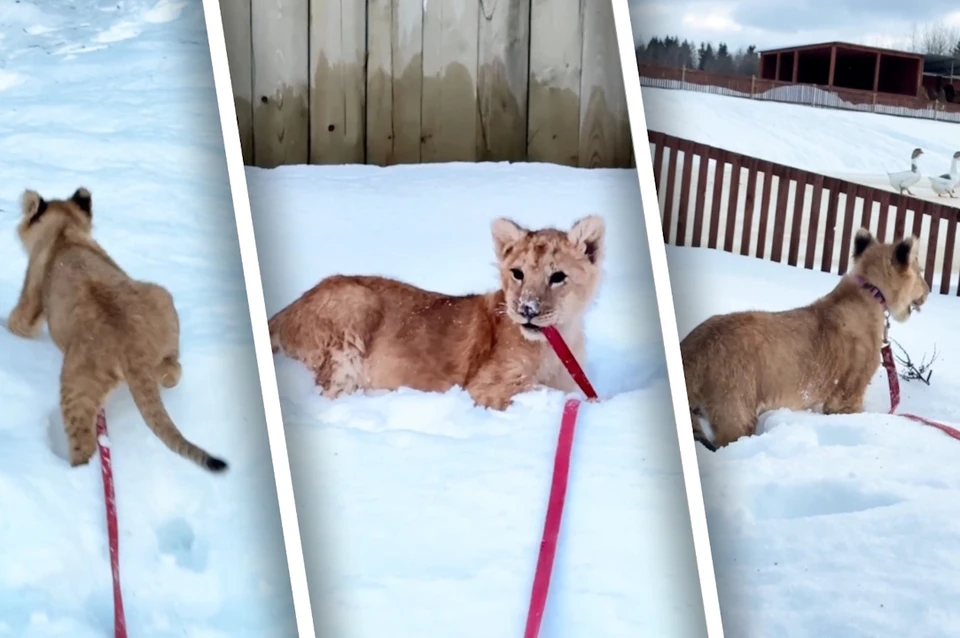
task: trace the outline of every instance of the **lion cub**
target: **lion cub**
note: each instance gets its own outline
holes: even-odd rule
[[[781,312],[746,311],[711,317],[692,330],[681,342],[681,352],[695,438],[712,450],[754,433],[760,413],[783,408],[794,410],[817,410],[829,415],[862,412],[865,391],[880,364],[880,351],[885,337],[886,311],[898,322],[903,322],[926,301],[930,289],[922,278],[917,255],[917,238],[909,237],[893,244],[881,244],[864,228],[855,235],[852,270],[825,296],[804,307]],[[714,442],[708,441],[699,419],[706,419],[714,433]]]
[[[398,281],[374,276],[332,276],[323,280],[269,320],[272,347],[304,363],[315,375],[315,381],[329,398],[362,390],[393,390],[403,386],[423,391],[444,392],[456,385],[465,389],[478,405],[503,410],[515,395],[541,385],[572,393],[578,388],[548,344],[540,328],[555,325],[579,361],[584,361],[583,315],[593,299],[601,278],[605,227],[602,217],[590,216],[577,221],[568,232],[555,229],[528,230],[505,218],[492,222],[493,241],[502,287],[491,293],[453,296],[425,290]]]
[[[220,473],[228,465],[185,439],[168,415],[161,401],[159,386],[174,387],[180,380],[179,345],[179,320],[170,293],[158,285],[131,279],[92,238],[92,201],[90,192],[81,187],[67,200],[46,200],[30,189],[22,195],[22,218],[16,230],[29,258],[25,279],[18,303],[8,318],[9,331],[23,337],[35,336],[42,321],[46,318],[51,338],[63,354],[60,404],[73,467],[88,463],[96,449],[96,418],[108,394],[124,380],[128,385],[135,402],[148,426],[169,449],[209,470]]]

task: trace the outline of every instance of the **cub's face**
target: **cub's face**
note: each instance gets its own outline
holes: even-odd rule
[[[528,230],[507,219],[498,219],[491,226],[505,300],[507,317],[520,326],[523,335],[530,340],[544,340],[541,328],[548,326],[562,326],[582,316],[593,299],[601,277],[605,226],[603,219],[598,216],[590,216],[577,221],[567,233],[556,229]]]
[[[92,228],[92,199],[89,191],[82,187],[77,189],[68,200],[46,200],[33,190],[27,190],[22,194],[21,201],[22,216],[17,228],[18,236],[29,253],[37,239],[49,228],[54,225],[70,226],[89,235]]]
[[[930,289],[923,277],[919,262],[917,238],[908,237],[892,244],[883,244],[877,241],[868,230],[862,229],[857,234],[854,241],[854,271],[879,288],[884,294],[890,315],[898,322],[905,322],[915,310],[919,310],[928,299]]]

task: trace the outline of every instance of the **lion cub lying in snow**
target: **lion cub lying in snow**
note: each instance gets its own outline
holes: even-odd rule
[[[159,385],[171,388],[180,381],[179,344],[179,321],[170,293],[158,285],[131,279],[92,238],[92,200],[89,192],[81,187],[67,200],[45,200],[37,193],[28,189],[22,196],[22,218],[16,231],[30,258],[18,303],[8,318],[9,331],[22,337],[34,337],[45,317],[51,338],[64,355],[61,377],[61,408],[72,466],[87,464],[96,449],[96,418],[109,392],[126,380],[135,402],[148,426],[172,451],[214,472],[226,470],[227,464],[185,439],[168,415],[161,401]]]
[[[885,335],[885,309],[898,322],[903,322],[926,301],[930,289],[920,274],[916,238],[909,237],[893,244],[881,244],[864,228],[855,235],[852,269],[831,292],[807,306],[782,312],[749,311],[715,316],[704,321],[681,341],[681,352],[695,438],[712,450],[754,433],[759,415],[766,411],[784,408],[795,410],[820,410],[827,415],[862,412],[865,391],[880,364],[880,351]],[[703,431],[701,417],[709,423],[715,436],[712,444]]]
[[[392,390],[402,387],[441,393],[457,385],[467,390],[477,404],[497,409],[507,408],[513,396],[541,384],[570,393],[578,388],[544,338],[541,327],[556,326],[579,361],[584,362],[583,315],[593,299],[601,277],[605,226],[602,217],[590,216],[577,221],[567,233],[553,228],[531,231],[503,218],[491,224],[502,289],[484,294],[453,296],[424,290],[402,282],[375,276],[332,276],[323,280],[269,320],[272,347],[304,363],[315,375],[315,381],[329,398],[362,390]]]

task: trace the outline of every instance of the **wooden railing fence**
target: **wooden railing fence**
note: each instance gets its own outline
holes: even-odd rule
[[[865,226],[882,241],[892,241],[911,233],[920,240],[921,265],[930,288],[942,294],[960,294],[954,274],[958,270],[955,249],[959,209],[771,162],[650,130],[649,137],[660,206],[664,241],[671,245],[713,248],[835,274],[846,273],[850,264],[853,237],[857,229]]]

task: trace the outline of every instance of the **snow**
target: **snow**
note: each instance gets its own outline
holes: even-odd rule
[[[960,443],[935,429],[886,413],[890,406],[885,373],[881,368],[868,389],[864,414],[840,416],[774,410],[762,417],[758,435],[742,439],[714,454],[700,448],[698,455],[725,632],[727,636],[776,636],[780,638],[908,636],[955,637],[960,615],[956,602],[960,589],[955,575],[960,571],[960,504],[954,496],[960,487]],[[682,337],[710,315],[748,309],[781,310],[803,305],[831,290],[838,277],[706,249],[667,247],[679,332]],[[944,337],[960,330],[960,299],[933,294],[921,312],[903,324],[894,323],[890,334],[915,360],[938,351],[930,386],[901,380],[902,401],[899,410],[955,425],[960,424],[960,408],[955,401],[960,389],[960,342]]]
[[[120,530],[121,581],[131,637],[296,636],[287,570],[208,49],[200,3],[81,0],[0,0],[0,154],[4,160],[0,195],[0,253],[0,323],[16,302],[27,261],[13,230],[19,219],[19,195],[28,186],[49,197],[67,197],[81,184],[93,191],[95,237],[132,276],[158,282],[170,288],[181,316],[184,376],[179,387],[164,392],[164,402],[186,436],[232,463],[227,475],[213,476],[167,450],[146,427],[124,387],[106,403]],[[63,459],[65,444],[58,406],[58,377],[62,358],[45,333],[36,340],[20,339],[1,329],[0,342],[0,636],[96,638],[112,634],[112,593],[99,459],[74,470]]]
[[[953,123],[731,97],[693,91],[643,87],[642,92],[645,112],[649,129],[794,167],[894,192],[885,173],[910,170],[910,153],[918,146],[925,151],[917,164],[924,177],[912,191],[920,198],[960,207],[960,201],[939,197],[932,191],[927,177],[949,172],[952,154],[960,149],[960,125]]]
[[[562,530],[542,635],[556,638],[587,636],[705,636],[704,618],[658,319],[634,170],[587,170],[535,164],[452,164],[382,168],[366,166],[247,168],[247,174],[268,313],[273,314],[324,277],[335,273],[382,274],[452,294],[487,291],[498,285],[489,227],[493,219],[504,214],[532,227],[567,226],[577,217],[600,212],[608,222],[608,254],[601,292],[587,319],[587,373],[604,401],[581,406]],[[554,390],[523,394],[502,414],[475,407],[462,390],[430,394],[409,390],[328,400],[320,396],[304,366],[277,354],[276,363],[317,634],[349,638],[447,636],[464,638],[521,635],[540,541],[564,396]]]

